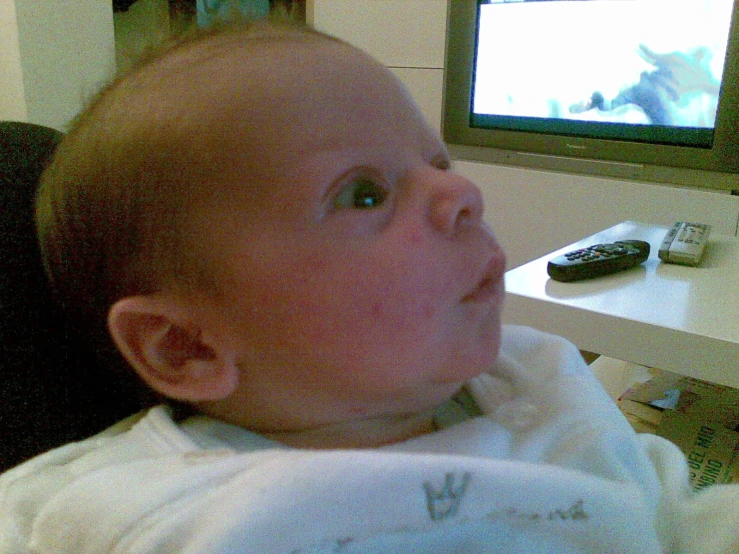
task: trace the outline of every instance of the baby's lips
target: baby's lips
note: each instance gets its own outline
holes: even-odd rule
[[[496,295],[500,289],[500,285],[504,277],[505,269],[505,258],[499,248],[485,266],[480,279],[472,291],[471,291],[463,297],[463,302],[486,302]]]

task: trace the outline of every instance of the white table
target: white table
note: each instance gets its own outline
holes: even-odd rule
[[[739,237],[711,234],[700,267],[691,267],[662,263],[656,253],[668,228],[627,221],[610,228],[507,272],[505,278],[507,294],[504,322],[527,325],[567,337],[581,349],[626,361],[671,371],[725,385],[739,387]],[[640,239],[651,243],[650,258],[639,267],[607,276],[571,283],[555,282],[546,273],[547,262],[560,254],[597,243],[608,243],[625,239]]]

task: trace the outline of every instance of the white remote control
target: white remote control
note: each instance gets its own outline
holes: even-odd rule
[[[686,222],[676,222],[664,238],[658,252],[658,256],[662,261],[679,264],[695,266],[699,264],[701,259],[711,230],[711,226],[706,224]]]

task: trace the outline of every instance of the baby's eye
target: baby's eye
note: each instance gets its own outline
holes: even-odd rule
[[[334,199],[333,206],[337,209],[371,209],[380,206],[385,200],[387,196],[387,190],[373,181],[368,179],[356,179],[342,188]]]

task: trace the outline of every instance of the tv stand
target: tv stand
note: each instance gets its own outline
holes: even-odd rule
[[[626,221],[507,272],[505,277],[507,294],[504,322],[527,325],[567,337],[579,348],[617,359],[666,370],[728,386],[739,387],[739,241],[739,237],[711,234],[700,267],[691,267],[662,263],[657,256],[659,244],[669,228]],[[626,239],[638,239],[648,241],[652,248],[649,259],[639,267],[600,278],[572,283],[562,283],[551,280],[546,273],[547,261],[563,253],[597,243],[607,243]]]

